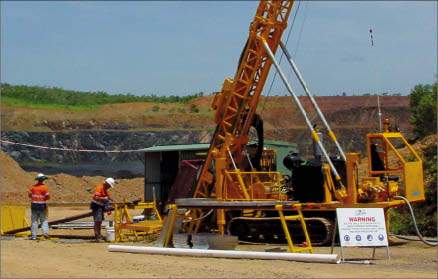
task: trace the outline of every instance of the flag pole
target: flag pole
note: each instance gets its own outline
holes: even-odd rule
[[[378,114],[379,128],[379,132],[382,132],[382,124],[381,117],[382,115],[380,107],[379,93],[377,91],[377,86],[376,88],[377,100],[378,110]],[[371,47],[374,47],[373,33],[372,29],[369,29],[371,43]],[[376,86],[377,84],[377,71],[375,71],[376,81]]]

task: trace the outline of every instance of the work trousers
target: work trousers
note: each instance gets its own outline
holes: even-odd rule
[[[31,227],[32,237],[36,239],[38,232],[38,220],[40,220],[41,225],[43,233],[43,235],[48,235],[49,231],[49,227],[48,222],[46,216],[46,211],[45,209],[43,210],[32,210],[31,213]]]

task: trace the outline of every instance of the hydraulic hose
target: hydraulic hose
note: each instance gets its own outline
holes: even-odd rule
[[[212,209],[203,216],[199,218],[192,220],[184,220],[181,222],[185,223],[197,221],[202,220],[209,216],[214,210],[215,209]]]
[[[395,199],[399,199],[404,200],[408,207],[410,212],[415,229],[417,234],[421,241],[427,245],[434,247],[438,246],[438,243],[434,243],[425,239],[420,232],[417,225],[414,213],[412,207],[410,203],[405,197],[401,196],[394,196]],[[433,241],[436,242],[436,241],[437,240]]]
[[[414,241],[421,241],[421,240],[417,238],[411,237],[401,235],[393,234],[389,234],[392,236],[403,240]],[[436,239],[426,239],[427,241],[434,242],[438,242],[438,240]]]

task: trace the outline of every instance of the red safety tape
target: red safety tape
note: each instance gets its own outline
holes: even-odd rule
[[[4,140],[0,140],[1,143],[11,144],[25,146],[35,148],[45,149],[56,150],[66,151],[83,152],[91,152],[110,153],[119,153],[138,152],[143,152],[140,150],[93,150],[81,149],[63,148],[51,147],[34,145],[30,144],[18,143]]]

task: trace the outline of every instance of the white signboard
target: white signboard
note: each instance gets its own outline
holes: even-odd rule
[[[388,242],[386,228],[384,213],[383,208],[336,208],[341,246],[388,246]]]

